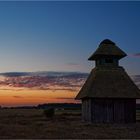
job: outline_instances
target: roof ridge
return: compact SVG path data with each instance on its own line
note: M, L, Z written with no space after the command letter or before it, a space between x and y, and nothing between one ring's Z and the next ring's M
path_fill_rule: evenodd
M120 59L128 55L122 50L112 41L108 39L106 39L102 41L99 45L95 52L90 56L88 60L96 60L102 57L109 56L116 57L114 58Z

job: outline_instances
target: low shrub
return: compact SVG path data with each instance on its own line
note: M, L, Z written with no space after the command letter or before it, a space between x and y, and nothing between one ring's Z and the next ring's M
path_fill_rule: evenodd
M53 118L55 114L55 109L53 108L47 108L49 109L45 109L44 112L45 116L48 118Z

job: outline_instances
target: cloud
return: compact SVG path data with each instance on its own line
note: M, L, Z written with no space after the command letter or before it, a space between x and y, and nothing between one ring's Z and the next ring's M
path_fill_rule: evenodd
M12 96L15 98L24 98L21 96Z
M66 65L73 66L79 66L79 64L78 63L68 62L70 63L66 63Z
M14 76L14 77L10 75L11 76L7 77L3 80L0 79L0 90L12 90L16 91L20 90L24 90L24 88L36 90L51 90L55 92L56 91L64 90L67 91L71 91L75 92L79 90L80 86L81 88L86 79L88 74L87 73L73 72L51 72L47 73L45 72L42 77L42 71L40 75L36 74L25 76ZM74 65L76 65L75 63Z
M135 57L140 57L140 53L136 53L134 54L131 55Z
M68 91L77 91L79 90L72 88L74 89L70 88L65 88L67 89L63 88L56 88L54 89L50 89L53 91L65 90Z
M75 98L69 98L63 97L65 98L61 97L59 98L55 98L58 99L64 99L69 100L73 100Z

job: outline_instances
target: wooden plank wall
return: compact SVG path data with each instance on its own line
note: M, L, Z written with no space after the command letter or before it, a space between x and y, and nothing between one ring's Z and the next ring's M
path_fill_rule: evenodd
M82 120L85 121L91 121L91 110L92 112L91 107L91 99L84 99L82 102Z
M110 101L106 100L97 99L93 101L92 99L92 121L98 123L106 123L113 122L113 115L114 117L113 113L114 115L113 110L113 104L112 100L108 100Z
M86 99L82 101L82 117L84 121L94 122L99 123L128 123L135 122L136 120L136 100L134 99Z

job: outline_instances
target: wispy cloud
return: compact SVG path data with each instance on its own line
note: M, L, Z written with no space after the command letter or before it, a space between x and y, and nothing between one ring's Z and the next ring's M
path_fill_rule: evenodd
M69 98L63 97L65 98L61 97L59 98L55 98L58 99L64 99L69 100L73 100L75 98Z
M135 53L130 56L136 57L140 57L140 53Z
M57 88L53 89L50 90L54 91L64 90L63 91L65 90L68 91L77 91L79 90L72 88L74 89L70 88L66 88L68 89L62 88Z
M42 73L37 73L31 74L33 73L28 74L28 76L24 76L22 75L24 74L20 73L21 76L13 74L14 73L8 73L8 75L10 74L10 76L5 76L7 77L4 79L0 80L0 90L7 90L18 91L26 89L35 90L51 90L52 92L61 91L67 91L76 92L81 88L87 77L87 74L85 73L71 72L67 73L63 72L46 72L44 73L40 72ZM70 63L70 65L79 65L76 63ZM21 98L17 96L13 98ZM7 73L5 74L7 75Z
M66 63L66 65L73 66L79 66L79 64L78 63L68 62L70 63Z
M12 96L15 98L24 98L21 96Z

